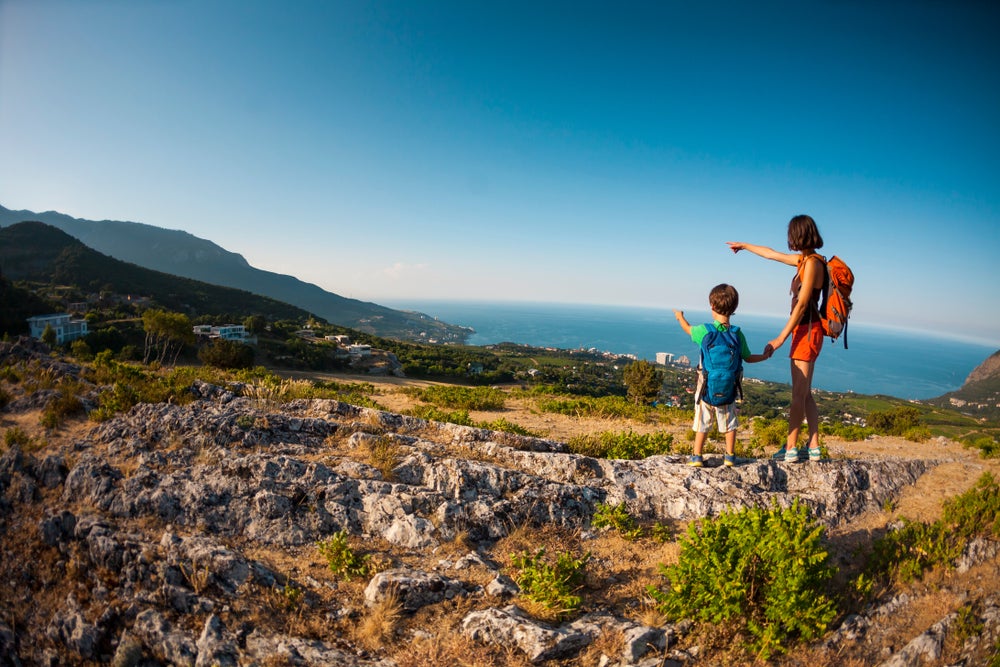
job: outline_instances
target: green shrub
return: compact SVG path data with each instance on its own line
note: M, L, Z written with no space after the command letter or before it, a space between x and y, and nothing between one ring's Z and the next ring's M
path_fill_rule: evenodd
M420 400L439 406L455 409L488 411L503 410L505 403L505 395L503 391L489 387L469 387L436 385L431 387L412 389L407 392Z
M825 423L820 425L820 433L835 436L847 441L854 442L862 441L874 433L873 429L868 428L853 424L833 423Z
M632 419L646 421L656 410L650 406L633 404L621 396L605 396L596 398L588 397L565 399L541 398L535 401L537 408L543 412L553 413L576 417L590 417L610 419L617 418Z
M887 411L871 411L867 418L867 426L879 434L902 436L908 431L921 425L921 413L917 408L909 406L903 406Z
M639 460L650 456L672 453L673 435L661 431L648 434L639 434L630 430L623 432L603 432L599 434L587 434L570 438L567 445L571 452L596 458Z
M78 395L82 388L79 382L61 382L59 394L48 403L42 413L40 420L41 425L51 429L58 428L70 417L83 413L85 409L83 404Z
M16 444L22 447L28 447L31 443L31 437L20 427L15 426L6 430L4 434L4 445L9 448L9 447Z
M592 519L592 526L597 529L606 527L614 529L627 540L633 540L642 537L644 531L635 518L629 514L625 502L616 505L608 504L598 504Z
M1000 490L994 477L988 472L983 474L970 490L945 502L941 519L929 524L903 519L901 526L875 541L865 572L871 579L887 584L898 582L907 583L922 577L925 571L937 566L950 566L963 552L971 539L980 536L1000 537Z
M518 555L511 554L513 567L518 571L512 576L520 588L522 596L552 612L558 618L565 618L579 608L582 598L576 593L582 588L585 567L590 556L589 552L578 559L567 552L559 553L554 563L544 559L545 549L541 548L532 556L527 550Z
M1000 487L992 474L986 471L969 491L945 501L941 520L946 524L950 533L961 538L970 539L977 536L984 536L1000 539Z
M902 437L907 440L914 442L925 442L931 438L931 433L928 427L920 425L922 426L915 426L908 428L902 433Z
M673 619L687 618L717 624L728 623L748 632L752 638L749 645L762 660L781 650L786 640L793 637L811 640L822 634L838 612L823 590L835 570L827 564L828 555L822 544L823 527L812 520L807 508L796 501L789 509L748 508L725 512L715 519L707 518L691 524L681 541L679 560L676 565L660 568L670 583L663 591L650 586L649 593L658 603L661 612Z
M950 562L959 556L961 551L947 533L944 526L940 521L930 524L910 520L904 517L900 526L875 541L871 557L867 561L866 571L874 580L886 584L899 583L909 583L922 577L924 572L936 565Z
M756 418L751 421L752 429L751 444L758 449L764 451L776 450L786 446L788 434L788 420L777 418L773 419L761 418ZM798 445L801 446L805 441L804 429L800 429Z
M517 424L513 423L502 417L489 422L483 422L476 424L477 427L489 430L514 434L531 437L541 437L541 435L533 432Z
M980 435L963 440L964 446L974 448L980 450L980 456L984 458L995 458L1000 456L1000 444L995 437L987 435Z
M404 414L430 421L436 421L466 426L475 426L467 411L462 410L451 412L447 412L431 406L417 406L404 412Z
M359 555L348 545L348 535L346 529L333 534L325 540L317 542L317 546L321 554L326 560L331 571L338 576L348 581L354 577L364 577L370 575L372 570L369 555Z

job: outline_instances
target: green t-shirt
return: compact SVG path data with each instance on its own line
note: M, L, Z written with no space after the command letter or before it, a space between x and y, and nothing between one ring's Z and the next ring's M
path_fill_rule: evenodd
M707 324L699 324L691 327L691 337L693 341L700 346L702 340L707 332ZM751 354L747 342L741 328L737 332L737 337L740 343L742 359L747 360ZM712 321L716 329L722 331L726 330L726 326L717 321Z

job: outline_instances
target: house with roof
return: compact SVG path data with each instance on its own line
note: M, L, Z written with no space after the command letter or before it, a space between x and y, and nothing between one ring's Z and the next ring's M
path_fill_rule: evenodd
M56 335L56 343L61 345L88 335L88 322L84 319L74 319L70 313L58 313L31 317L27 319L31 337L40 340L47 327L51 327Z

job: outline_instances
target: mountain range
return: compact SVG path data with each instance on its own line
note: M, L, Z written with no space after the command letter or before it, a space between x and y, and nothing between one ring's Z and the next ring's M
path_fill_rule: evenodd
M464 342L471 329L442 322L422 313L396 310L373 303L344 297L288 275L258 269L250 265L242 255L227 250L212 242L179 230L170 230L138 222L104 220L96 221L75 218L55 211L41 212L8 209L0 205L0 228L24 221L44 222L79 240L85 245L105 255L149 269L211 284L242 290L294 305L332 323L383 337L414 341Z
M160 308L197 315L207 315L230 321L242 322L247 315L259 315L268 320L289 320L302 321L313 315L307 311L278 300L237 289L210 284L149 269L108 256L93 249L53 226L40 222L21 222L0 229L0 271L5 285L12 281L74 287L86 294L104 292L132 298L147 297ZM37 303L32 309L39 315Z

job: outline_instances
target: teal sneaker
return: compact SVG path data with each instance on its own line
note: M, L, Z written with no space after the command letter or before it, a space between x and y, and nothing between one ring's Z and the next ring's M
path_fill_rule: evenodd
M808 456L810 461L820 461L822 458L821 450L817 447L808 449Z
M703 457L696 455L691 455L688 464L689 466L698 468L703 467Z
M786 449L785 456L785 462L799 462L799 450L796 448Z
M771 456L771 459L777 461L782 461L786 460L786 456L787 456L785 447L783 447L780 449Z
M728 467L733 467L735 464L735 455L724 455L724 465Z

